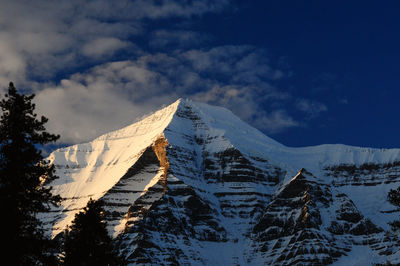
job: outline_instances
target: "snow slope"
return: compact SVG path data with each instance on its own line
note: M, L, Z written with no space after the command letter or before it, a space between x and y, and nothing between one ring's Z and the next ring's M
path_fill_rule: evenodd
M370 249L374 250L374 262L384 262L383 250L394 250L385 257L400 263L398 245L391 240L388 222L398 218L399 212L386 199L387 191L400 185L400 149L378 149L355 147L337 144L298 148L286 147L245 123L225 108L180 99L174 103L130 126L104 135L89 143L80 144L54 151L49 158L55 165L59 178L52 184L55 193L60 194L64 199L61 207L42 217L54 237L72 221L75 214L85 206L89 198L106 200L109 219L109 231L120 243L122 253L129 257L132 263L149 263L154 264L177 260L178 264L234 264L271 263L284 265L297 260L305 262L315 259L321 262L327 257L344 252L351 254ZM293 255L290 250L297 247L290 243L294 238L276 249L287 258L280 262L268 261L275 257L263 249L271 249L272 242L263 238L268 230L269 219L259 217L277 215L283 224L290 224L304 216L304 209L292 210L290 215L283 216L275 208L285 208L284 204L304 204L302 208L323 208L324 210L306 212L306 214L320 216L321 221L312 225L319 230L322 237L333 238L340 242L339 247L332 247L320 252L302 250ZM312 204L295 197L288 199L285 192L303 167L314 179L299 182L304 191L297 191L298 195L311 195ZM289 232L287 227L276 227L282 234L306 234L303 227L306 222L302 221ZM371 244L378 238L381 244L374 246L362 244L360 237L366 237ZM325 200L321 203L318 194L309 193L310 188L323 191ZM332 261L345 261L343 253ZM266 231L253 231L257 224ZM349 251L349 241L358 246ZM144 251L140 247L145 245L155 247ZM172 256L173 252L181 254L179 258ZM339 223L333 231L332 223ZM374 232L368 239L367 232ZM222 254L216 256L216 249ZM351 213L346 205L351 205Z
M63 217L57 221L53 228L61 229L53 232L53 236L58 233L68 225L73 219L76 213L84 207L90 198L96 200L100 198L116 184L120 179L135 162L143 151L155 141L163 132L170 122L179 104L179 100L171 105L158 111L139 122L116 131L101 136L89 143L79 144L56 150L48 158L56 167L57 174L60 178L51 184L55 194L58 194L65 199L62 204ZM143 182L137 182L129 189L143 191L153 177L145 177Z

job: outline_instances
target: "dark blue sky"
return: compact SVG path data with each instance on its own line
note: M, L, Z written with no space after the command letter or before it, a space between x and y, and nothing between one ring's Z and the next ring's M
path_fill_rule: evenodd
M101 134L134 122L142 116L182 97L227 107L244 120L287 146L300 146L335 143L382 148L400 147L398 118L398 101L400 94L400 71L397 66L400 61L399 12L400 4L396 1L262 1L197 0L146 1L124 0L114 2L103 0L84 1L72 0L61 0L57 4L47 0L38 0L31 3L5 0L0 11L0 82L5 85L12 79L19 88L36 92L39 111L50 118L49 129L62 135L62 143L69 144L91 140Z
M210 14L212 23L203 23L204 29L210 29L220 43L248 43L264 48L274 57L283 57L294 76L285 81L283 86L287 86L295 97L303 97L315 99L326 104L328 111L307 122L306 126L287 130L271 136L283 143L292 146L314 145L324 143L342 143L361 146L384 147L400 147L400 129L399 122L400 70L398 66L400 59L400 37L399 33L400 19L398 12L400 5L395 1L374 1L370 3L363 1L290 1L253 1L238 5L236 12L223 16ZM300 119L298 112L289 109L290 114Z

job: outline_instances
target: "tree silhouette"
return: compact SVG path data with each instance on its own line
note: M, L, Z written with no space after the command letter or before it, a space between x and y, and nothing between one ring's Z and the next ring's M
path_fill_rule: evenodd
M396 190L392 189L389 191L388 196L389 201L394 205L398 206L399 208L400 206L400 188L399 186Z
M65 236L63 265L100 265L124 265L123 261L117 255L113 250L112 241L106 230L106 224L104 221L104 210L101 206L105 203L101 200L95 201L91 199L83 211L75 215L75 218Z
M24 95L19 93L11 82L7 93L0 103L2 114L0 120L0 211L2 215L1 222L2 261L7 261L14 265L36 265L40 263L50 264L47 248L50 241L45 239L41 221L36 217L38 213L48 211L51 204L58 204L60 197L52 195L50 187L44 186L56 178L53 166L49 164L44 159L39 148L43 145L57 140L59 136L51 134L46 131L45 125L48 119L42 116L39 120L34 112L36 106L32 102L34 95Z
M390 190L388 194L388 198L389 202L390 202L394 205L400 207L400 185L396 190L392 189ZM395 220L394 222L388 223L393 227L391 228L395 230L400 229L400 220Z

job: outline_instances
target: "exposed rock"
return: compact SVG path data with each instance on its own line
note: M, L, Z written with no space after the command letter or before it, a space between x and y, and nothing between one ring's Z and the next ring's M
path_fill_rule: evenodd
M115 238L118 249L131 264L152 265L325 265L335 262L348 265L349 255L355 249L368 250L376 264L400 264L400 242L397 234L381 221L394 221L400 211L389 204L381 194L400 184L400 150L378 150L337 145L323 145L315 147L297 148L285 147L247 125L227 110L188 101L180 100L135 124L103 136L90 143L81 144L61 149L52 154L57 172L61 177L53 187L64 197L63 206L46 214L43 219L54 235L62 231L77 211L84 207L89 198L104 199L109 232Z

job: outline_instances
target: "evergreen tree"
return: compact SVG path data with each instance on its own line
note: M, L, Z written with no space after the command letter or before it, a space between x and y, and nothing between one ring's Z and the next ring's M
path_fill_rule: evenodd
M104 221L104 209L102 208L103 202L102 200L96 201L91 199L83 211L75 215L75 218L70 227L65 233L64 254L64 265L70 266L85 265L95 265L99 266L104 265L123 265L123 262L113 250L112 241L106 230L106 224Z
M389 191L388 196L389 201L394 205L398 206L399 208L400 206L400 188L399 186L396 190L392 189Z
M44 125L49 120L42 116L39 120L34 112L36 106L32 102L34 95L24 95L19 93L12 83L10 82L7 95L0 102L2 113L0 120L0 204L1 222L2 262L8 261L13 265L27 265L50 264L46 249L50 242L45 238L41 223L36 217L38 213L48 211L51 204L58 204L60 197L52 195L50 187L44 186L56 178L53 166L46 162L38 148L50 142L55 141L60 137L47 132Z
M394 205L400 207L400 185L396 190L392 189L389 191L388 196L389 202L390 202ZM400 220L396 220L393 222L389 223L392 227L393 230L397 230L400 229Z

